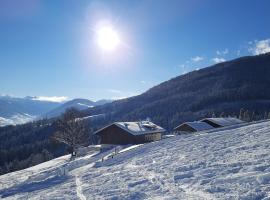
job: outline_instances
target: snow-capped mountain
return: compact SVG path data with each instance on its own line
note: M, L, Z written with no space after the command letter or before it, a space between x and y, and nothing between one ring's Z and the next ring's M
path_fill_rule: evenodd
M86 99L73 99L73 100L66 102L58 107L52 110L44 115L42 116L49 118L60 116L63 113L69 108L74 108L78 110L84 110L90 108L92 108L96 106L112 102L109 100L105 100L93 101Z
M68 108L74 107L79 110L83 110L89 108L99 105L102 105L112 101L106 100L102 100L94 102L86 99L75 99L70 101L64 102L55 102L43 100L38 100L38 98L29 96L22 98L7 96L0 96L0 126L13 125L26 123L33 120L38 119L45 117L56 117L60 115Z
M10 199L208 199L270 199L270 175L270 121L263 121L254 123L237 125L237 126L196 133L196 134L181 135L164 139L160 141L128 147L118 147L118 153L114 155L114 149L103 152L96 152L89 150L87 154L70 161L69 155L46 162L27 169L0 176L0 197Z
M35 119L39 116L55 108L60 105L61 105L61 103L48 101L40 101L35 99L37 98L33 97L26 97L22 98L7 96L0 96L0 126L11 125L26 123Z

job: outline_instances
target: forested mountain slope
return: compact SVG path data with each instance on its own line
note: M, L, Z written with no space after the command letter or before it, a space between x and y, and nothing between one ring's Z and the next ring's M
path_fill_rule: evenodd
M101 124L105 124L109 121L126 120L135 120L142 119L149 117L156 123L166 128L171 129L181 122L188 120L194 120L206 116L212 115L212 113L219 115L224 112L227 115L238 115L241 108L255 112L256 115L260 115L266 111L270 111L270 53L262 55L244 57L218 64L182 75L162 83L150 89L146 92L140 95L133 97L117 101L90 109L85 112L85 115L102 114L108 115Z

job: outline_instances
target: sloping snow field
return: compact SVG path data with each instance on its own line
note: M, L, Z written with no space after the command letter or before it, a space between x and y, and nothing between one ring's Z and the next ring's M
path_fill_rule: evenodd
M69 162L69 155L27 169L0 176L0 197L8 199L120 199L238 199L248 200L270 199L270 121L244 125L227 129L199 133L168 138L161 141L138 146L131 148L110 158L108 156L113 150L101 153L90 153L86 156ZM102 162L101 158L106 156L109 158Z

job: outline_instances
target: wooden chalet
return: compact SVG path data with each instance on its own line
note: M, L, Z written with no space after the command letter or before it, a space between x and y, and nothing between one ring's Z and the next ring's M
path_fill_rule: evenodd
M151 122L147 121L144 121L140 122L116 122L105 127L95 132L94 134L99 136L99 143L102 144L117 144L121 145L130 144L137 144L150 142L158 140L160 140L162 135L165 131L163 128Z
M239 124L245 122L241 120L236 118L230 117L226 117L228 118L206 118L199 121L204 122L216 128L229 126Z
M186 133L190 133L194 132L207 130L215 128L207 123L198 121L194 121L196 122L186 122L181 124L175 128L174 127L174 131L178 134Z

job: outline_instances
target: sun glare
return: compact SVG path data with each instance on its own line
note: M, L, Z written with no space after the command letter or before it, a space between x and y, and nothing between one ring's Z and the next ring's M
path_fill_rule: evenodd
M119 36L116 30L109 26L103 26L105 27L100 27L97 31L97 43L100 48L107 51L112 51L116 49L119 45L120 41Z

